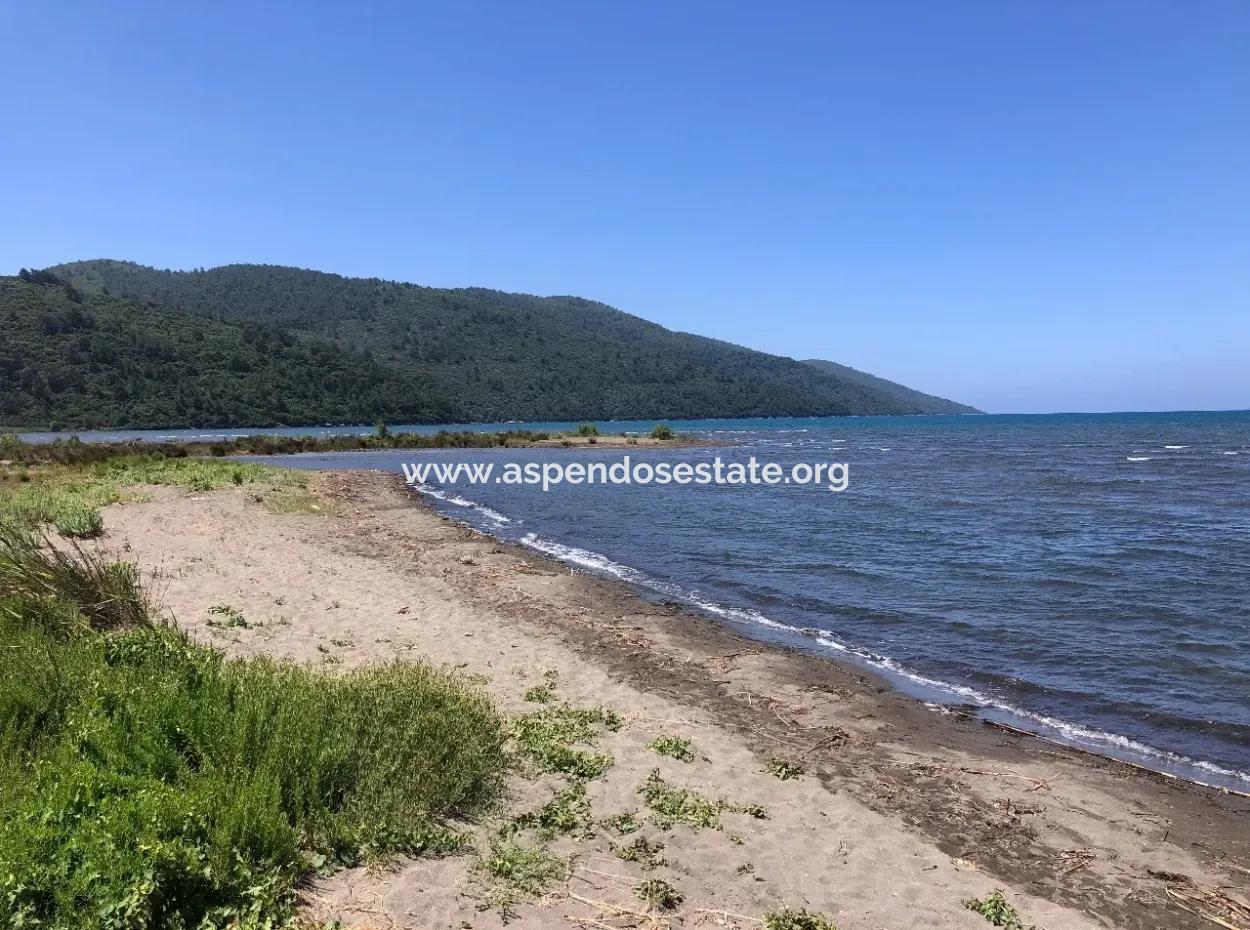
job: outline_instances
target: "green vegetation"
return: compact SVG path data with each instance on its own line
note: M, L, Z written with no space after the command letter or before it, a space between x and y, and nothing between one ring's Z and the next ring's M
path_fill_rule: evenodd
M689 763L693 762L696 757L692 743L689 739L668 735L662 735L657 737L648 744L647 748L655 753L675 759L682 762Z
M71 284L90 313L106 295L131 301L129 311L156 324L152 333L136 324L134 346L112 345L132 369L93 352L84 357L93 388L82 397L57 381L84 363L58 359L54 351L14 351L0 366L21 387L21 398L0 409L0 422L37 425L53 420L72 426L223 423L249 424L337 422L564 420L944 412L959 405L888 389L841 373L693 335L677 333L599 303L574 297L538 297L473 288L443 289L272 266L236 265L191 272L163 271L125 262L101 260L59 265L49 270ZM45 324L25 322L35 304L25 294L4 304L25 332L24 347ZM248 350L249 338L267 348L281 344L290 361L280 363ZM213 355L198 355L176 334L197 329ZM79 351L79 329L55 336L66 350ZM17 286L63 291L58 285L8 280ZM268 377L282 390L263 392L251 388ZM68 289L57 305L77 305ZM146 376L132 382L130 370Z
M213 627L236 628L249 628L250 624L242 613L232 606L219 604L208 608L208 613L212 615L208 621L208 625Z
M38 481L22 480L26 472L0 469L0 519L27 525L51 524L64 536L85 537L97 535L102 526L99 508L124 500L127 489L139 485L170 485L186 487L196 491L209 491L224 487L264 483L266 490L284 493L307 489L307 476L296 472L252 464L145 455L120 457L80 467L65 466L41 469Z
M1015 908L1005 898L1001 890L995 890L992 894L983 899L970 899L963 902L966 908L982 916L993 926L1005 928L1005 930L1027 930Z
M972 414L980 412L975 408L921 392L889 380L831 361L812 359L802 361L831 377L837 378L849 390L857 390L882 402L902 408L911 408L913 412L933 414Z
M677 824L684 824L695 830L710 828L718 830L723 829L720 818L721 812L742 813L758 819L766 819L767 813L763 806L752 804L737 804L721 799L715 800L709 799L690 789L670 784L661 775L658 769L653 769L639 787L638 792L651 813L652 822L663 829L668 829Z
M658 424L649 432L652 439L664 441L671 440L674 434L671 428L665 424Z
M581 423L576 430L576 435L582 437L597 437L601 434L598 428L594 423Z
M632 834L641 829L643 824L638 818L636 811L625 811L604 818L599 821L601 825L621 836Z
M679 823L684 824L696 830L707 828L721 829L720 814L725 807L722 803L708 799L689 789L670 785L661 776L657 768L647 776L638 790L646 805L650 809L652 821L665 830Z
M674 886L661 879L651 878L638 883L634 890L636 896L650 908L661 910L669 910L674 909L682 903L684 897Z
M485 697L458 678L421 664L390 666L335 676L267 660L231 660L155 623L134 569L76 549L43 545L27 528L0 525L0 649L5 653L5 673L0 678L0 927L88 930L231 927L255 930L286 925L292 918L296 884L313 871L405 854L451 850L463 841L445 823L485 810L498 797L506 764L503 721Z
M576 708L562 704L517 717L513 723L512 734L522 754L536 764L540 771L561 774L572 780L586 781L602 776L613 764L612 755L592 752L579 746L595 747L604 730L618 730L622 722L615 712L601 708Z
M836 926L824 915L802 909L784 908L766 913L763 919L764 930L837 930Z
M100 535L103 530L103 519L99 510L80 503L69 503L56 514L53 523L58 533L65 537L84 538L92 538Z
M534 829L545 839L552 839L560 835L592 836L593 819L584 781L578 780L554 794L551 800L537 810L521 815L506 825L503 832L508 834L525 829Z
M666 864L666 860L663 854L665 844L651 841L644 837L640 836L634 839L632 843L613 846L613 853L622 860L639 864L642 869L648 871L658 868Z
M298 453L408 449L485 448L527 446L550 438L550 434L525 430L448 432L441 430L433 434L393 433L385 437L346 435L324 436L246 436L224 441L204 442L143 442L85 443L75 437L47 443L25 443L14 434L0 434L0 460L27 466L44 464L81 465L105 462L128 457L177 459L250 455L273 455Z
M540 703L545 704L549 703L554 699L556 682L558 677L556 672L549 671L544 674L543 682L528 689L524 695L524 701L531 703Z
M805 774L806 769L800 762L782 757L772 757L766 765L764 771L782 780L791 780L799 778Z
M250 321L222 321L136 301L79 292L71 287L0 276L0 325L6 336L0 343L0 423L60 428L262 425L370 422L379 415L402 422L446 422L451 411L426 378L407 369L385 367L364 353L321 339Z
M488 882L486 899L490 905L507 913L513 905L528 898L542 894L554 884L568 877L568 864L565 860L553 855L544 847L527 845L515 840L500 840L492 845L488 854L480 859L477 868Z

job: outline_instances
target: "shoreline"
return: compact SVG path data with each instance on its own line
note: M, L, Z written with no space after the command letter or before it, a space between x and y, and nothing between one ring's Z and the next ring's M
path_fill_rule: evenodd
M1122 927L1156 927L1163 908L1169 927L1211 926L1174 903L1173 888L1247 887L1250 863L1250 804L1243 796L1182 780L955 711L936 713L867 670L747 637L708 616L642 597L625 582L570 571L567 564L518 544L500 542L439 513L397 477L374 472L313 472L314 485L334 505L331 515L259 517L237 491L201 496L176 495L108 509L109 534L131 546L143 568L173 568L166 591L179 624L196 636L220 637L195 615L225 596L258 599L257 585L274 588L291 546L308 553L300 585L332 581L347 558L361 583L384 592L408 577L439 593L424 595L433 627L411 647L496 679L498 674L473 645L494 637L512 640L511 649L563 662L570 685L597 694L599 680L676 720L696 720L722 743L763 758L780 751L802 758L821 803L850 805L834 816L874 818L871 830L899 831L889 849L915 842L948 863L916 880L923 884L988 879L1022 897L1021 912L1052 930L1088 925L1077 914ZM338 607L306 607L290 624L237 635L226 649L318 662L318 654L293 626L321 641L342 623ZM931 926L976 927L959 912L948 920L925 916ZM301 588L288 583L268 600L296 601ZM776 851L781 859L802 854L795 838ZM243 520L259 533L237 534L234 524ZM404 607L396 627L412 635ZM378 645L367 661L394 655ZM877 881L868 874L854 873L859 883ZM375 623L363 612L352 623Z
M606 580L623 583L633 593L645 599L671 599L702 616L709 616L741 633L749 641L801 652L867 672L908 698L933 706L934 711L971 715L985 723L1033 736L1040 740L1211 789L1250 798L1250 774L1143 742L1141 737L1132 737L1049 715L993 697L970 686L954 683L908 668L893 658L840 642L822 630L797 627L765 616L754 609L733 607L710 601L698 593L656 579L631 565L622 564L601 553L570 546L529 533L519 541L498 533L498 525L512 520L479 503L442 490L409 483L407 488L421 503L455 523L504 545L518 545L521 550ZM496 527L458 518L454 507L485 515ZM432 500L448 506L444 511Z

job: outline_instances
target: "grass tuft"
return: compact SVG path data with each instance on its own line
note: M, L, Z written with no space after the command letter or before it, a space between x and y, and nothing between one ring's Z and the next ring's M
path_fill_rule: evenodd
M80 503L68 503L56 513L53 520L53 526L61 536L73 538L95 538L103 532L103 517L99 510Z

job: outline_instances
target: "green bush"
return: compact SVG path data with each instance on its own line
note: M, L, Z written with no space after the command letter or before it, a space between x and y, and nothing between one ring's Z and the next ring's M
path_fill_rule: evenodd
M6 668L0 679L0 928L111 930L282 926L292 918L295 886L310 872L389 856L450 849L461 842L446 820L480 812L497 797L506 765L502 720L487 698L458 678L422 664L399 664L336 676L263 659L231 660L151 621L133 570L99 562L68 568L76 553L55 555L10 533L0 548L0 645ZM131 627L106 635L96 628Z
M79 503L75 503L66 507L55 517L53 525L58 533L65 537L82 538L92 538L100 535L103 530L103 519L99 510Z
M652 439L665 441L673 438L673 431L667 424L657 424L651 431L650 435Z
M581 423L577 429L577 435L581 437L596 437L600 435L598 427L592 423Z

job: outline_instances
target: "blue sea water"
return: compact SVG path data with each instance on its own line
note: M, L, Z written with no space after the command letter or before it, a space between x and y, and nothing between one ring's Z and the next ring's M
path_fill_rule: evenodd
M755 636L872 666L908 691L931 701L976 704L986 713L1095 750L1216 784L1250 787L1250 412L1202 413L743 420L676 423L680 430L734 443L732 447L673 450L473 450L292 456L286 463L302 467L399 469L404 461L617 461L628 451L635 460L711 461L848 462L851 487L843 494L794 485L767 487L583 485L550 490L499 484L426 487L436 508L475 527L597 573L620 577L654 596L686 601ZM649 423L600 425L606 430L649 429Z

